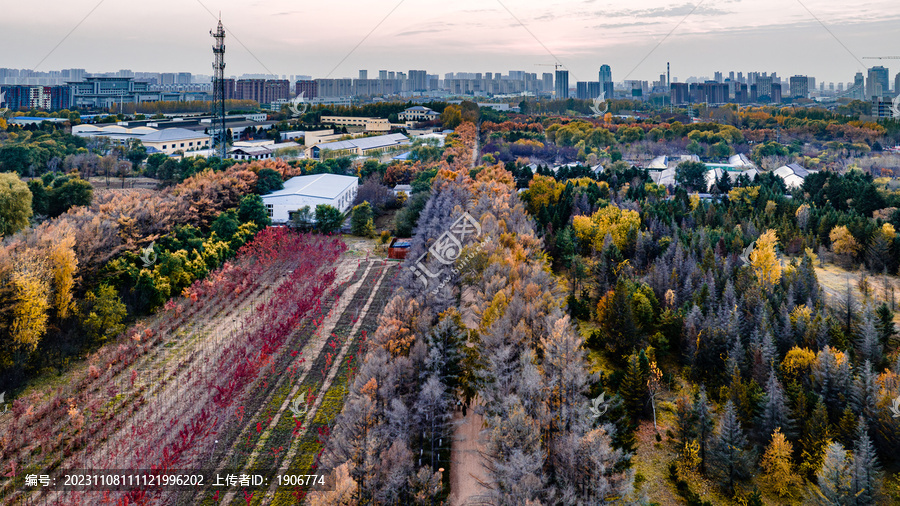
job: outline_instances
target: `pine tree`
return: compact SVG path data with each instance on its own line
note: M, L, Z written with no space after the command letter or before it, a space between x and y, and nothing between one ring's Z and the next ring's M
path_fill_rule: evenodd
M757 429L761 436L766 437L770 435L776 430L780 429L785 435L789 435L793 433L793 424L790 409L786 401L783 388L775 373L774 367L770 367L769 377L766 385L762 411L756 421Z
M714 423L712 407L708 401L705 387L701 387L694 404L694 417L696 421L696 435L699 446L700 470L705 473L706 469L706 465L713 434Z
M818 492L821 504L838 506L850 504L849 500L850 482L850 463L846 451L840 443L832 442L825 447L822 464L816 474L818 485Z
M893 323L894 315L893 311L888 303L883 303L876 309L877 319L877 327L879 331L880 341L883 346L888 345L890 339L896 332L895 324Z
M719 477L729 495L733 493L735 482L745 478L749 475L753 459L753 455L736 413L733 403L729 400L726 404L710 448L710 461L715 472Z
M874 447L866 429L866 425L861 418L852 456L851 469L850 494L853 499L852 505L865 506L875 504L880 495L882 479L882 473Z
M867 360L857 369L861 369L854 379L851 395L851 401L854 411L865 419L866 424L871 423L876 415L876 407L878 388L876 383L877 379L869 361Z
M846 447L851 446L857 435L858 427L858 418L851 408L849 403L844 409L839 420L835 428L835 437L840 443Z
M819 398L810 416L806 421L803 436L801 440L801 463L800 468L801 472L810 475L814 473L821 467L830 438L828 423L828 415L824 404L821 398Z
M856 334L856 348L861 362L866 361L877 364L881 361L882 354L881 337L877 327L877 317L871 306L867 305L864 309L861 322Z
M697 422L693 396L687 391L687 387L683 387L682 391L675 400L675 438L679 445L679 452L686 445L690 443L695 437Z
M816 391L822 397L825 404L830 410L836 411L843 406L846 395L849 391L849 368L847 356L840 358L841 352L837 352L827 345L823 350L818 353L813 368L812 374Z
M779 430L775 429L771 436L771 441L764 454L760 465L764 469L766 483L781 497L792 497L794 488L803 482L801 477L793 471L792 456L793 448L791 444Z
M647 384L647 377L641 365L641 357L637 354L633 354L629 356L624 377L620 385L619 394L623 397L630 420L633 425L637 425L643 412L646 403L648 391Z

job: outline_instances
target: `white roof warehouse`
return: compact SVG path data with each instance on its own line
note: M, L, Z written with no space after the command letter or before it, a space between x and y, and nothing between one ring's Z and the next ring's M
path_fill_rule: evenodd
M308 158L317 159L321 157L323 151L327 151L327 157L352 156L366 156L379 153L392 148L409 143L409 139L404 134L389 134L379 136L358 138L349 140L323 143L308 148L306 153Z
M358 177L331 174L314 175L294 177L285 182L283 189L262 196L262 200L273 223L285 223L290 221L292 213L308 205L313 212L316 206L321 204L330 205L345 213L350 208L357 193L358 185Z

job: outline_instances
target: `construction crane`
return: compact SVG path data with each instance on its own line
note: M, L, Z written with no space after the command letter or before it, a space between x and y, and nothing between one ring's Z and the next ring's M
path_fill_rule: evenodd
M559 63L548 64L543 63L539 64L534 64L537 66L554 66L556 71L560 70L558 69L565 66Z
M900 59L900 56L880 56L878 57L861 57L864 59Z

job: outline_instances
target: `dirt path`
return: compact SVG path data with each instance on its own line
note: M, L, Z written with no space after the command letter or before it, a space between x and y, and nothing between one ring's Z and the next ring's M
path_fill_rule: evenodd
M636 432L636 447L632 462L634 470L645 478L638 486L637 495L645 494L652 502L665 506L683 504L682 500L673 492L671 484L666 474L670 462L675 458L675 454L670 448L670 444L664 436L663 442L658 443L655 439L657 433L651 421L643 421ZM664 434L668 427L660 424L660 434Z
M477 414L470 407L467 411L467 416L463 417L461 410L454 413L453 420L455 427L451 452L451 464L450 484L451 488L450 505L455 506L473 505L485 503L485 495L489 491L481 483L490 481L483 464L483 458L481 452L483 445L480 439L483 426L483 417Z

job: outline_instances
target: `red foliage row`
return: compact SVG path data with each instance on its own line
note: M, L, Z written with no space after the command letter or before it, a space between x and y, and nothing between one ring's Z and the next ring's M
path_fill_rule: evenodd
M172 418L169 423L156 427L156 434L150 437L139 453L156 460L155 469L171 469L179 465L190 464L213 431L208 423L209 411L227 412L244 396L290 335L306 320L322 313L322 297L334 280L336 271L322 268L332 265L346 247L339 239L296 234L284 228L267 230L241 249L239 257L250 261L245 263L248 272L259 272L278 264L297 262L296 266L266 302L259 304L242 325L250 331L229 342L220 353L207 386L208 390L200 406L197 402ZM228 290L230 283L191 287L204 292L198 301L217 296L216 291ZM128 500L137 499L141 494L133 494ZM167 435L178 433L174 440Z

